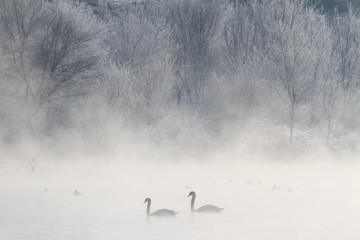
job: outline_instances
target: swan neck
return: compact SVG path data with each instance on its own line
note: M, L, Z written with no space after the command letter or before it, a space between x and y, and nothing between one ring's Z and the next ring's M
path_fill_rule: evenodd
M194 211L194 204L196 196L195 193L193 196L192 194L191 205L191 211Z
M147 212L146 210L147 216L150 216L150 211L151 201L148 201L147 204Z

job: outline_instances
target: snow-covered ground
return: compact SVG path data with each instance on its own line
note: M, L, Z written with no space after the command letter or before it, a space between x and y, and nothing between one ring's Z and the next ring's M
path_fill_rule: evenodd
M358 240L360 235L360 166L353 163L315 163L309 164L271 163L260 163L248 164L229 161L203 162L184 161L176 163L135 161L130 164L121 161L115 162L111 160L76 163L67 162L52 164L43 162L33 173L25 166L0 163L0 240L66 240L173 239L236 239L259 240ZM186 197L191 190L197 191L196 207L210 203L225 208L220 214L190 214L190 199ZM152 211L162 208L169 208L180 212L175 218L145 218L146 205L142 203L147 196L152 198ZM73 191L78 191L82 195L76 196ZM279 188L273 189L274 184Z

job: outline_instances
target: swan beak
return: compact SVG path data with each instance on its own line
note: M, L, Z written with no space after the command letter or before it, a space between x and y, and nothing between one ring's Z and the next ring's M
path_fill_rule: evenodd
M146 200L143 202L146 203Z
M191 196L190 192L187 197Z

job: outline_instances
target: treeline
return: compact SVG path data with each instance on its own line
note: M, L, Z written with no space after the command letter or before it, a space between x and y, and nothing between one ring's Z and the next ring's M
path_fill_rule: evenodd
M347 0L349 1L343 0L312 0L312 3L317 5L316 7L323 10L326 13L334 13L334 11L338 11L341 13L347 13L351 7L358 8L360 7L360 2L357 0Z
M27 136L48 141L71 135L93 143L107 144L111 136L123 134L121 129L131 129L146 136L152 144L160 139L175 142L185 147L205 143L211 139L225 140L222 136L230 136L252 119L287 126L289 130L288 141L293 142L294 130L297 126L322 133L327 143L336 129L338 134L359 130L360 46L360 23L358 11L349 5L346 12L335 11L328 14L307 0L265 0L236 2L224 0L189 0L123 1L0 0L0 23L1 65L0 72L0 129L4 143L16 142Z

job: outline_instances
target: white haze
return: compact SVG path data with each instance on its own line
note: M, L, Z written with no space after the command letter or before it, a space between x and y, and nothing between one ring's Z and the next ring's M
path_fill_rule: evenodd
M341 17L337 28L329 27L326 19L313 9L305 12L297 10L295 3L304 1L252 1L248 8L233 9L228 6L206 5L215 1L161 1L154 8L139 7L128 13L121 10L108 15L110 22L101 25L99 19L106 16L105 5L98 5L99 16L91 20L81 8L55 1L29 0L2 0L0 23L0 96L0 240L96 240L143 239L158 240L191 239L220 240L358 240L360 235L360 167L359 114L360 44L352 44L360 39L358 15L352 15L353 22ZM53 85L47 68L54 65L46 50L49 42L59 43L51 51L55 55L63 53L57 47L71 46L76 48L55 71L61 73L86 59L96 58L99 62L72 80L67 72L59 75L58 82L73 80L65 88L43 89L37 86ZM28 36L28 32L18 32L19 28L13 27L14 39L9 37L3 24L18 20L22 24L30 22L34 12L41 24L33 25L38 29ZM210 204L226 208L219 214L190 214L189 191L197 192L195 207ZM175 218L146 218L146 197L152 198L151 212L163 207L180 212ZM294 67L299 77L292 84L301 83L296 94L290 97L281 77ZM200 36L183 30L196 29L200 11L216 31L207 30ZM48 25L53 22L70 27L60 39ZM299 96L295 112L287 112L294 99L305 87L309 96ZM345 93L335 82L346 77L353 80ZM280 14L289 17L300 13L296 21L285 20L279 25ZM231 41L245 38L242 29L250 33L241 47ZM320 89L309 88L315 72ZM186 24L175 31L184 18L196 27L190 28ZM294 126L293 143L289 144L289 126ZM209 49L198 62L197 49ZM340 71L344 60L354 71ZM76 33L74 41L67 41L66 33ZM344 29L352 30L355 37L345 37ZM22 19L15 10L15 6L23 6ZM13 65L15 56L26 58ZM353 48L349 50L341 42L346 40ZM290 61L278 62L293 56L294 65ZM78 40L85 37L85 44L78 44ZM226 29L229 41L222 36ZM204 42L215 45L203 48ZM30 45L25 51L16 48ZM357 53L348 56L343 51ZM30 87L36 92L29 96ZM272 37L274 33L285 38ZM321 66L318 70L314 58ZM189 42L181 42L184 36ZM45 100L37 96L48 96ZM339 97L346 93L346 99Z
M248 153L225 150L201 159L155 159L149 150L140 151L140 145L130 147L124 143L120 151L96 156L75 154L57 159L49 154L39 155L36 159L37 165L31 173L28 160L32 157L21 153L4 155L0 164L0 239L8 240L77 239L107 240L118 239L247 239L254 240L261 239L276 240L357 239L360 233L358 226L360 213L360 167L356 160L356 155L347 156L347 161L340 161L325 151L304 154L292 161L290 153L288 157L289 161L275 161L272 156L255 153ZM196 208L209 203L226 208L219 214L190 214L190 199L186 197L191 190L197 191ZM161 208L171 209L181 212L174 218L146 218L146 205L142 203L147 196L152 198L151 212ZM75 196L74 191L80 192L81 196ZM274 190L274 185L280 189Z

